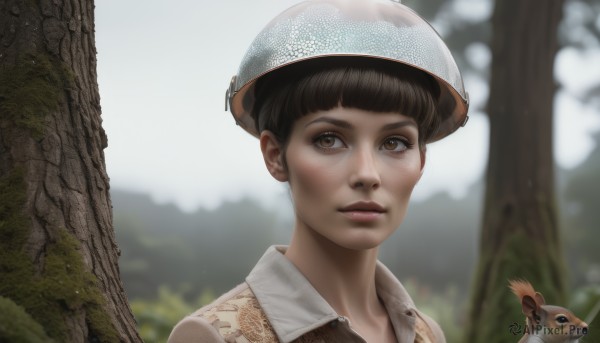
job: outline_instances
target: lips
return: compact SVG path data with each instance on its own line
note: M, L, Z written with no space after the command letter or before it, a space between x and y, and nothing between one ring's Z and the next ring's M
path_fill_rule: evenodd
M385 208L377 203L375 202L368 202L360 201L351 204L347 206L340 209L340 212L371 212L382 213L386 212Z
M377 222L383 216L386 211L384 207L375 202L364 202L356 202L342 208L338 211L345 217L353 222L358 223L364 224L373 223Z

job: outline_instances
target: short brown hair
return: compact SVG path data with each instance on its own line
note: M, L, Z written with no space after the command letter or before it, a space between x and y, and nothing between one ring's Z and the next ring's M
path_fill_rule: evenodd
M339 106L378 112L397 112L414 118L419 128L419 144L422 148L430 137L434 136L441 122L436 105L440 93L438 84L431 76L415 68L389 61L352 57L335 57L309 60L291 65L272 72L258 80L255 87L255 103L251 114L256 124L257 131L269 130L276 136L280 143L286 146L294 123L298 118L320 110L329 110Z

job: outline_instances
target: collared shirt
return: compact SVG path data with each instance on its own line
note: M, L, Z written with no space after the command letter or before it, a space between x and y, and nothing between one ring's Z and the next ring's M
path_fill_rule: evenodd
M234 342L239 343L256 342L267 343L282 342L310 343L317 342L366 342L352 328L347 318L339 315L322 297L304 276L283 254L285 250L284 246L272 246L265 253L243 283L210 304L183 319L174 329L169 338L169 343L215 343ZM417 310L412 300L402 285L384 265L378 261L375 274L376 290L389 315L398 343L424 342L437 343L445 343L443 334L437 323Z

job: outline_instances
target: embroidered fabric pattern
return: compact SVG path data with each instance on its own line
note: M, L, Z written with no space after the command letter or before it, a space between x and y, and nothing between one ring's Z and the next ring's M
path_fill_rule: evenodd
M278 341L274 332L259 304L256 298L252 298L240 308L238 318L242 333L251 343L269 343Z
M230 299L211 308L200 315L216 329L217 329L226 342L231 343L278 343L276 336L267 319L250 289L247 288Z
M266 316L251 290L247 288L231 298L199 314L217 330L227 343L280 343ZM294 343L314 343L337 342L339 338L335 328L329 325L325 325L317 329L303 335L294 341ZM434 343L434 338L430 329L424 320L417 316L415 331L416 329L415 343Z

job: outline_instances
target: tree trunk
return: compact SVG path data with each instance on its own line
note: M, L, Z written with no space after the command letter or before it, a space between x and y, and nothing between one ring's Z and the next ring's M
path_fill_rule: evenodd
M492 63L490 94L488 109L490 124L490 146L486 182L486 194L480 248L480 258L474 282L466 341L474 343L515 342L521 337L509 333L509 326L513 323L524 324L519 301L508 289L508 279L521 278L529 280L537 290L543 293L548 303L563 304L565 299L564 265L559 233L554 187L554 167L552 143L553 101L555 89L553 74L554 58L558 47L557 32L564 0L525 1L519 0L497 0L493 14Z
M97 82L93 0L0 0L0 296L23 309L40 324L48 337L58 342L140 342L120 278L118 264L119 251L114 235L108 177L106 173L103 150L107 145L107 138L101 126L100 102ZM15 338L0 329L0 341L10 341Z

